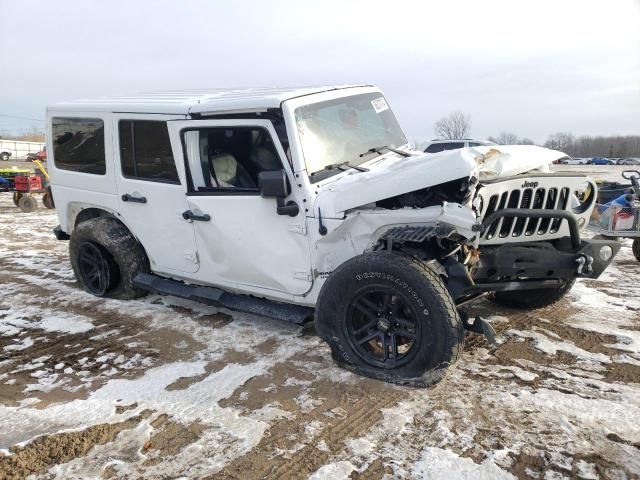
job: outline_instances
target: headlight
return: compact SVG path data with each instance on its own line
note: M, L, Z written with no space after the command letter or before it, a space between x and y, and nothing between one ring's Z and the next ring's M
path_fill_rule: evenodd
M584 202L591 194L593 189L591 183L587 181L585 181L576 188L575 192L574 192L579 201Z
M590 181L585 181L576 188L572 193L570 205L574 214L581 214L585 212L593 205L595 197L595 187Z

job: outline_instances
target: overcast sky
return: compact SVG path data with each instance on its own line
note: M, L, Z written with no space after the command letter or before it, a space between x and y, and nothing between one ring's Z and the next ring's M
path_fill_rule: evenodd
M17 131L43 123L7 117L11 115L42 120L47 103L77 98L170 89L252 86L288 86L342 83L372 83L382 88L410 140L432 139L434 121L455 109L471 114L473 137L483 138L507 130L542 143L551 132L570 131L576 134L640 134L640 0L592 1L453 1L439 2L390 0L384 1L159 1L153 0L66 1L0 0L0 131Z

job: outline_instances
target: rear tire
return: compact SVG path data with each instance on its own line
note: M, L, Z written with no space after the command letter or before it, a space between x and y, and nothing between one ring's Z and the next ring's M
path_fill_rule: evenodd
M37 207L37 201L32 195L28 194L22 194L18 201L18 206L22 212L27 213L33 212Z
M640 261L640 239L634 239L632 245L632 250L634 257L635 255L636 260Z
M519 309L533 309L545 307L554 304L565 296L571 289L575 283L575 279L570 279L562 286L555 288L548 288L527 290L495 292L493 299L494 302L504 306Z
M372 252L350 259L335 270L324 284L317 302L315 323L319 334L330 346L334 360L341 366L360 374L389 382L424 387L434 384L441 380L462 351L464 331L453 300L439 275L425 264L412 258L387 252Z
M149 273L149 262L143 248L124 225L113 217L99 217L80 223L73 231L69 245L70 260L76 277L85 290L97 296L121 299L131 299L143 296L148 292L135 287L133 280L138 273Z

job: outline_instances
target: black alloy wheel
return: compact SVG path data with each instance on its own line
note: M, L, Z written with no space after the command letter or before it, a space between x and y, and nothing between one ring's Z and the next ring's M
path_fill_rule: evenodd
M104 296L111 286L112 281L115 275L113 275L115 266L109 254L99 245L95 243L86 241L80 245L78 259L78 268L84 284L91 293L98 296Z
M419 349L421 336L419 317L410 304L399 291L390 286L368 286L357 292L347 304L345 323L346 333L353 349L362 360L368 364L380 368L396 368L409 362Z

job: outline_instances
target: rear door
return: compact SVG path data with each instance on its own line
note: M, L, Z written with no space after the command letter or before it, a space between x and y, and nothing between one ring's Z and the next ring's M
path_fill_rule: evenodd
M172 142L182 144L192 183L187 194L189 209L200 218L193 221L201 267L195 277L206 283L239 289L243 291L267 293L273 291L294 295L306 293L311 287L312 279L304 204L300 187L291 182L293 192L284 202L295 201L301 209L297 216L279 215L276 210L276 199L262 198L258 187L257 176L260 171L285 169L289 179L295 178L270 120L247 120L205 120L169 122Z
M183 212L188 210L183 166L176 164L168 132L167 120L184 117L156 115L116 114L114 120L114 144L116 163L116 180L120 213L124 222L137 237L147 252L153 271L178 276L182 273L194 273L199 267L193 224L183 218Z

